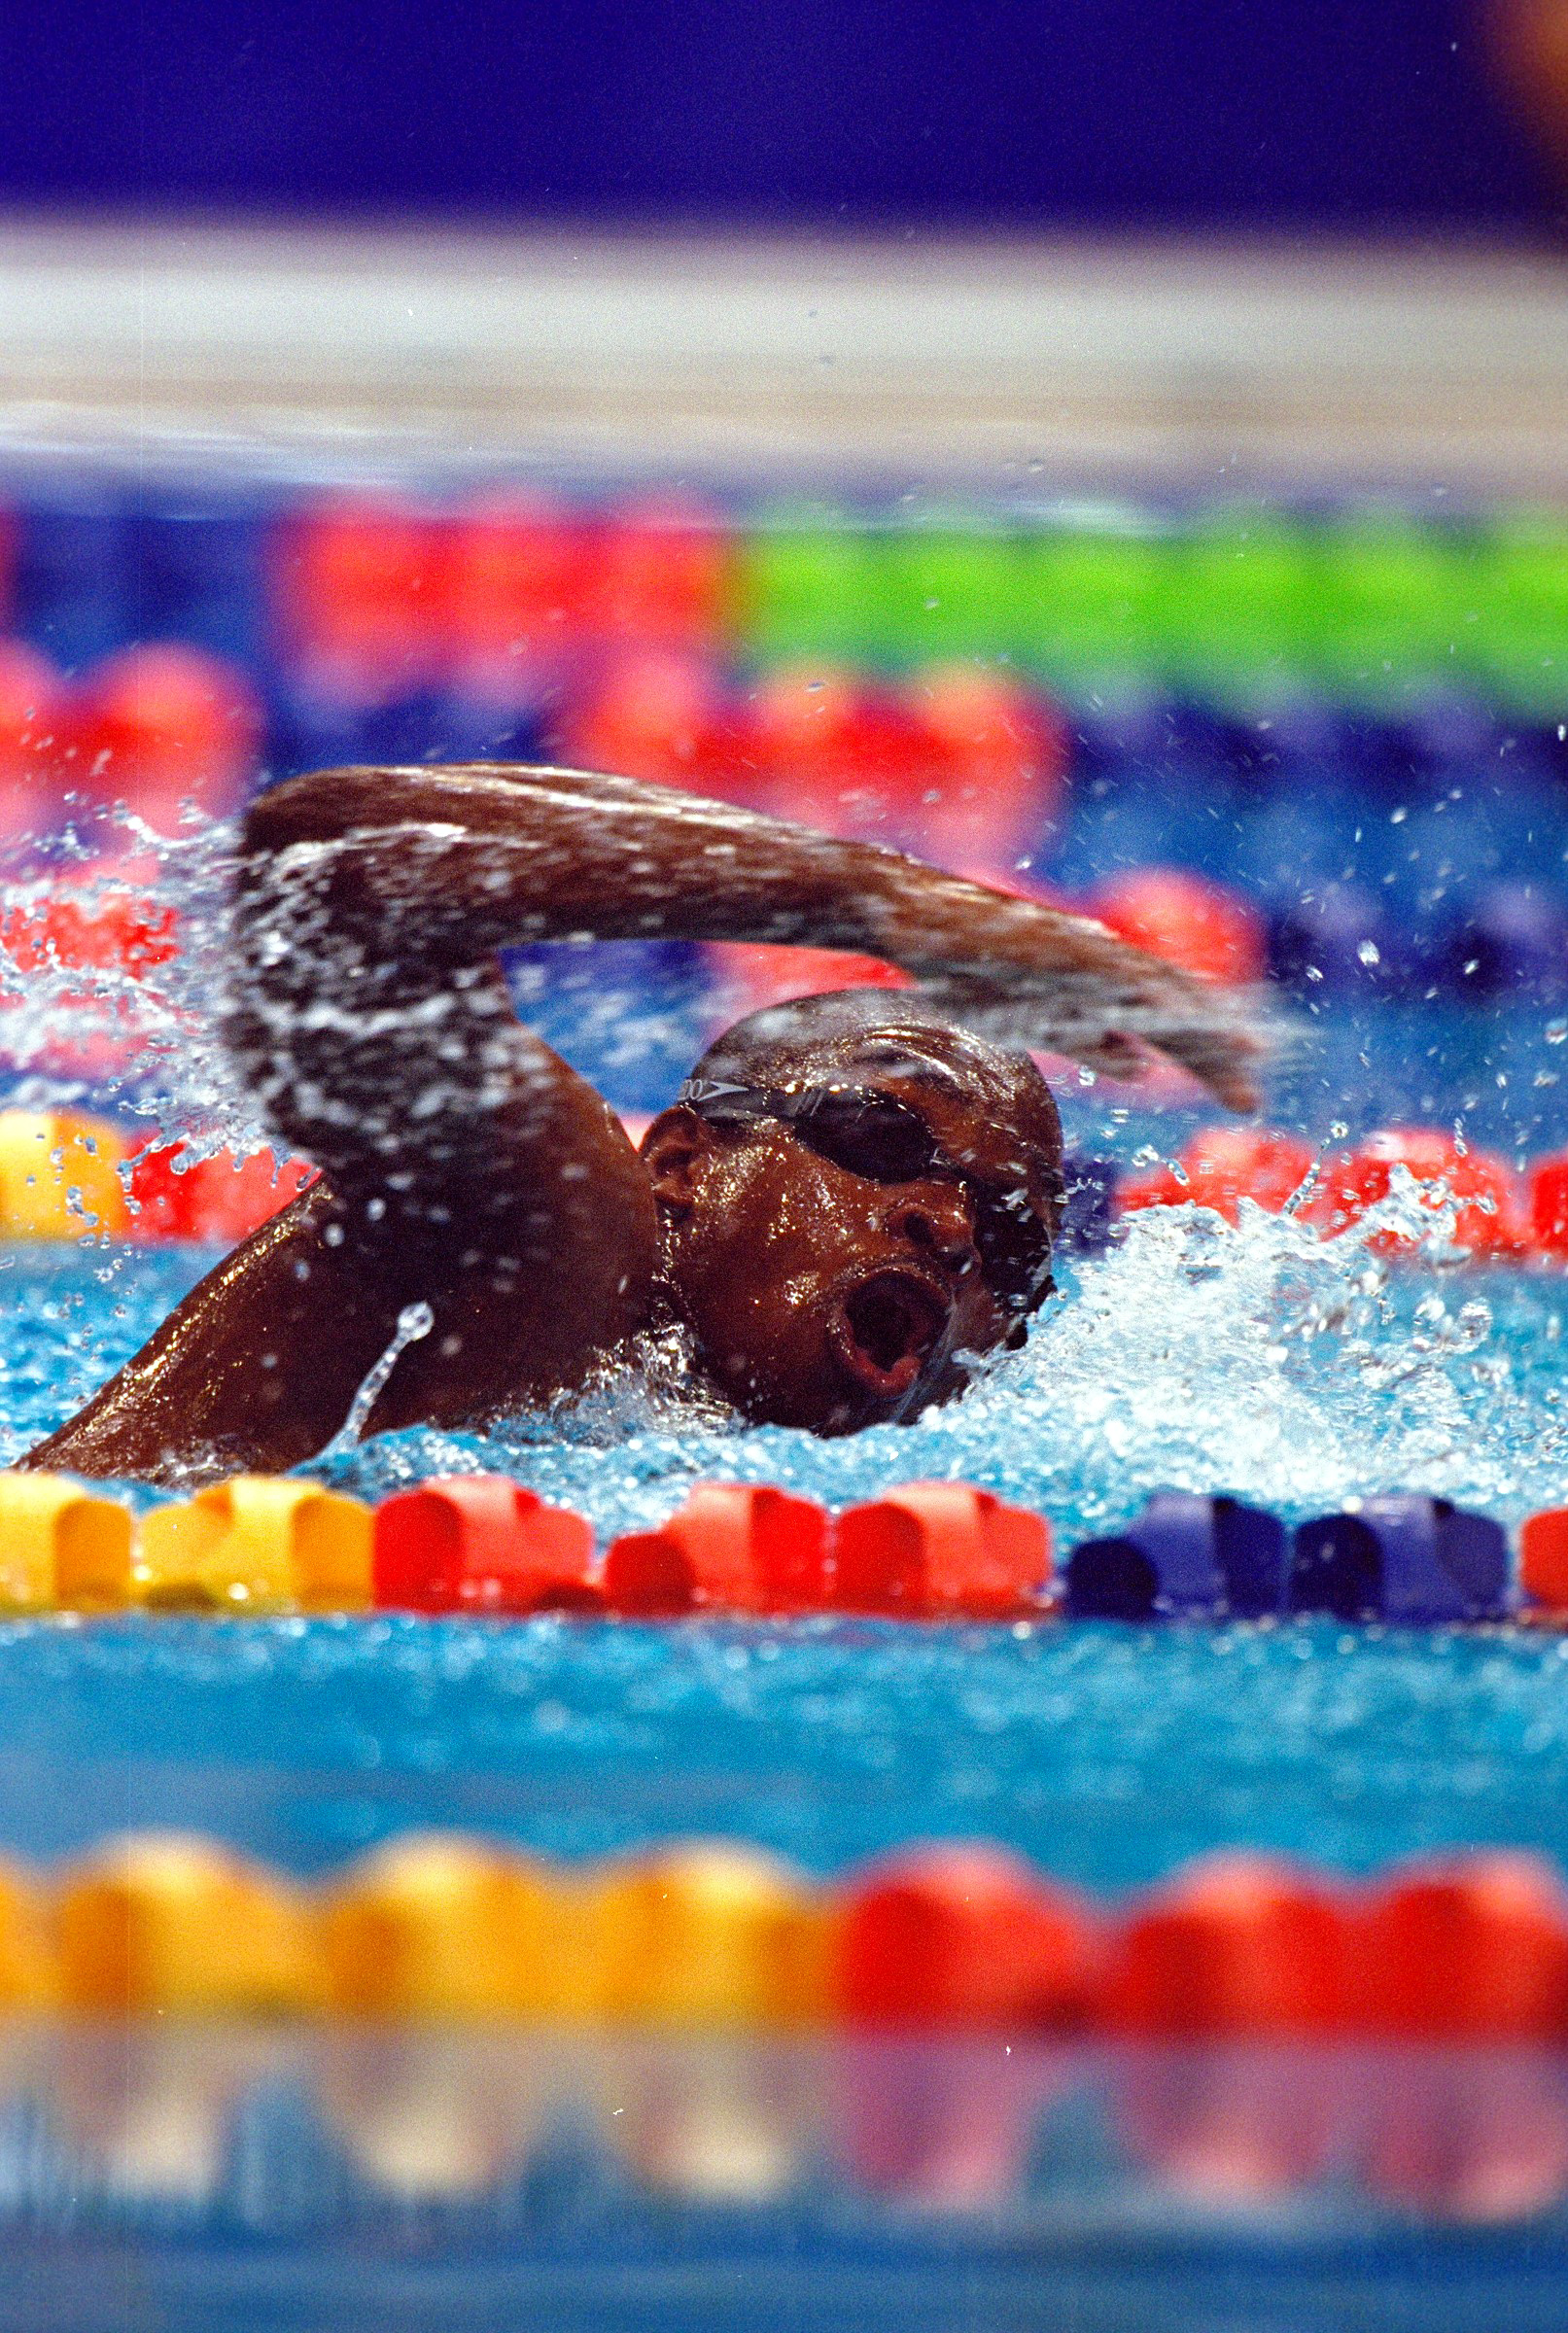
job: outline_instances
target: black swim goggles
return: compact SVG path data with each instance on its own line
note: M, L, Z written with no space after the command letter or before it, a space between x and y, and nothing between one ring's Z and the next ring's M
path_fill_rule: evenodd
M848 1085L817 1085L794 1089L762 1089L695 1077L684 1082L676 1099L714 1124L742 1124L767 1118L784 1125L813 1152L856 1176L887 1185L936 1179L960 1183L970 1201L976 1244L987 1283L1004 1308L1019 1316L1033 1311L1054 1289L1051 1275L1052 1231L1020 1186L1001 1193L982 1183L949 1159L919 1110L879 1089Z

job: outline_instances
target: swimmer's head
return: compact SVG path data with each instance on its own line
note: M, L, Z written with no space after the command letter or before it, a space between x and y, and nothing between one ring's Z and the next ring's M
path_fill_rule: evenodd
M677 1104L654 1121L642 1146L661 1217L664 1275L671 1298L695 1334L706 1366L730 1400L750 1418L831 1433L906 1415L962 1390L970 1359L1022 1341L1028 1317L1050 1289L1050 1256L1063 1206L1062 1130L1051 1093L1028 1056L1004 1052L943 1020L917 998L872 990L802 999L751 1015L721 1036L697 1064Z

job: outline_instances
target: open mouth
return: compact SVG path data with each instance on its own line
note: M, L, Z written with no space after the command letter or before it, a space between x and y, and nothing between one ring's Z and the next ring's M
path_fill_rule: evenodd
M943 1295L921 1278L900 1271L889 1270L860 1282L838 1306L830 1331L839 1361L863 1387L885 1399L908 1394L928 1364L948 1326L950 1307Z

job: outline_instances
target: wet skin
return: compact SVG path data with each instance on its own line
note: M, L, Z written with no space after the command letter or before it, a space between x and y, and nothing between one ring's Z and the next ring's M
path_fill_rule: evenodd
M1060 1217L1061 1138L1054 1110L998 1113L962 1032L934 1028L916 1033L909 1019L890 1015L903 1053L926 1056L894 1072L875 1066L876 1025L863 1045L836 1048L825 1074L892 1097L921 1115L952 1167L909 1181L873 1180L817 1155L784 1125L710 1129L688 1108L669 1111L649 1129L644 1147L664 1228L664 1269L714 1382L745 1414L822 1432L845 1432L950 1398L969 1380L965 1361L1022 1341L1021 1315L989 1285L976 1240L975 1191L1022 1196L1053 1236Z
M1156 1047L1182 1061L1233 1106L1249 1103L1249 1035L1207 992L1087 923L948 877L902 856L631 782L577 773L487 767L319 773L273 789L245 821L236 885L237 962L228 1032L237 1062L280 1139L320 1164L323 1178L207 1276L121 1373L25 1464L165 1481L295 1466L329 1443L410 1306L429 1306L434 1325L400 1355L373 1408L372 1427L465 1424L572 1391L661 1313L684 1317L707 1374L749 1416L831 1433L902 1414L962 1387L964 1361L1017 1337L1019 1322L987 1286L975 1243L974 1192L1013 1193L1050 1221L1060 1152L1053 1106L999 1080L993 1050L945 1020L999 1013L1038 1043L1126 1072ZM854 949L905 964L941 1000L889 999L889 1042L865 1027L804 1041L767 1063L767 1085L841 1081L889 1093L920 1111L942 1154L936 1170L895 1185L835 1166L782 1124L714 1125L682 1106L657 1119L638 1156L604 1099L515 1019L495 952L517 941L592 936L765 940Z

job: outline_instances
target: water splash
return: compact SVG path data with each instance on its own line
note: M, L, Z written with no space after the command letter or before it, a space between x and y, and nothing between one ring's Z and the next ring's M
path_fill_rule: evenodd
M321 1454L321 1462L327 1463L359 1448L375 1405L402 1352L431 1334L436 1318L431 1305L422 1301L405 1306L399 1313L393 1338L359 1386L342 1427Z
M1044 1508L1068 1532L1116 1524L1157 1487L1227 1488L1300 1515L1360 1492L1422 1487L1513 1515L1557 1500L1567 1453L1558 1382L1559 1281L1528 1275L1457 1273L1453 1208L1400 1170L1382 1206L1335 1241L1244 1203L1236 1230L1194 1206L1137 1216L1109 1256L1079 1266L1021 1354L998 1361L960 1405L833 1444L782 1429L750 1429L692 1396L681 1354L652 1345L579 1400L472 1433L366 1433L384 1376L372 1372L349 1424L318 1470L373 1494L435 1472L502 1467L616 1530L659 1519L701 1476L781 1480L841 1505L916 1476L970 1479ZM14 1093L36 1107L83 1098L185 1134L196 1153L265 1139L217 1035L227 968L232 829L199 822L168 841L121 813L103 828L52 845L48 875L23 855L0 856L0 1036L16 1066ZM77 1256L6 1259L9 1327L0 1372L1 1452L14 1456L77 1405L144 1340L194 1271L192 1260L108 1252L87 1242ZM83 970L38 943L38 918L61 876L84 908L150 896L176 918L180 944L146 963ZM1381 1251L1390 1234L1416 1238L1424 1263L1407 1271ZM413 1337L401 1324L385 1369Z
M1557 1375L1561 1284L1551 1278L1452 1270L1452 1212L1406 1175L1363 1223L1331 1241L1244 1202L1237 1228L1193 1205L1135 1216L1108 1256L1080 1265L1022 1353L1001 1358L960 1403L833 1443L781 1428L756 1428L686 1400L672 1375L625 1370L584 1397L471 1434L419 1429L369 1439L356 1454L317 1463L333 1480L375 1497L433 1473L499 1468L591 1515L603 1531L647 1526L669 1513L697 1479L774 1480L841 1506L914 1478L966 1479L1045 1510L1068 1535L1119 1524L1156 1488L1227 1489L1299 1518L1360 1493L1422 1489L1516 1516L1558 1498L1568 1450ZM1418 1267L1380 1252L1391 1235L1423 1242Z
M219 1032L230 958L228 902L236 838L232 825L195 818L176 837L161 836L128 811L119 809L38 847L16 843L0 853L0 1056L7 1067L7 1099L32 1108L85 1106L178 1133L197 1158L227 1145L244 1152L267 1141L254 1105L235 1075Z

